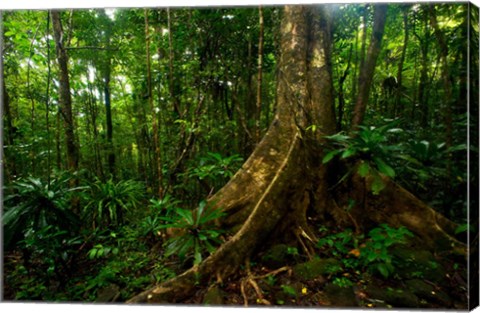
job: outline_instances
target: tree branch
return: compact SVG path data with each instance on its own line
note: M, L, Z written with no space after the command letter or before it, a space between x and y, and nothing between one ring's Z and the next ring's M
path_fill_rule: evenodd
M90 46L85 46L81 47L66 47L63 49L68 50L100 50L115 51L119 51L119 48L104 47Z

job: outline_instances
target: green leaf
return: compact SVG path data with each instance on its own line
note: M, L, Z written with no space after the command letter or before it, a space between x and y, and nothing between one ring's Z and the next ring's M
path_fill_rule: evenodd
M350 137L341 133L339 133L329 136L325 136L325 138L334 141L341 142L345 142L351 139Z
M468 149L468 148L467 144L461 144L459 145L458 145L451 147L448 149L447 150L448 152L463 151L469 150Z
M342 153L341 158L344 159L352 156L356 154L357 153L357 149L353 147L351 147L347 149Z
M457 234L465 232L468 230L469 226L468 224L463 224L461 225L460 225L456 228L454 232L456 233L454 234Z
M376 175L374 175L374 177L371 188L374 195L379 195L380 191L384 189L385 187L385 185L382 180L380 176Z
M370 171L370 167L368 163L367 162L363 162L359 165L357 173L362 177L366 177L369 173Z
M8 31L4 33L5 37L11 37L16 35L17 34L13 31Z
M200 247L197 243L195 246L194 259L194 264L197 265L201 263L202 259L201 250L200 252Z
M93 259L95 258L97 253L97 249L94 248L90 250L88 254L89 259Z
M398 133L403 132L403 129L399 128L394 128L390 129L386 132L391 133Z
M189 225L194 225L195 223L193 217L193 215L191 211L182 209L179 209L175 212L179 215L185 219Z
M387 266L385 265L387 264L381 263L377 265L377 269L384 278L388 278L390 274L390 273Z
M396 158L401 159L413 164L418 165L416 166L420 166L423 164L416 159L408 155L400 154L396 155L393 156Z
M377 166L380 172L384 174L389 177L393 178L395 177L395 173L394 169L387 164L381 159L377 157L374 157L373 159Z
M322 160L322 163L325 164L329 162L331 160L342 151L340 150L333 150L326 154Z
M197 216L195 225L200 225L201 220L203 213L204 210L206 206L206 201L204 200L200 202L198 206Z
M281 285L282 290L287 294L291 296L296 296L296 292L294 288L292 286L286 285Z

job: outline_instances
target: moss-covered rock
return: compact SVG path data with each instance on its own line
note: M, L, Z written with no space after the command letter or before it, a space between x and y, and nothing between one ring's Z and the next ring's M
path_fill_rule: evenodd
M386 304L389 304L395 307L416 308L418 308L420 304L418 297L413 293L411 291L402 289L386 288L382 288L375 286L370 285L366 288L365 292L369 295L370 298L385 301Z
M391 252L398 259L397 271L397 275L405 279L425 278L426 279L437 283L441 283L445 282L445 278L446 272L444 267L439 263L436 260L432 253L426 250L418 250L408 247L398 247Z
M295 277L300 280L311 280L323 275L327 275L334 274L338 273L342 271L341 263L337 260L332 258L324 259L318 259L318 258L307 262L295 265L293 268L293 273Z
M284 244L273 245L262 257L261 260L264 265L270 268L279 268L288 264L293 261L298 261L299 258L298 253L296 256L293 252L295 248Z
M325 287L324 291L328 298L331 304L337 307L357 307L358 305L353 288L351 287L341 287L334 284L329 284Z
M110 302L114 302L119 298L120 294L120 287L114 284L111 284L99 290L95 302L102 303Z
M209 288L204 296L203 301L204 304L215 305L220 305L224 304L224 299L225 293L221 290L219 286L215 285L214 285Z
M452 301L448 295L444 291L438 290L433 286L419 279L413 279L405 282L406 287L420 298L436 304L441 304L442 306L449 307L452 305Z

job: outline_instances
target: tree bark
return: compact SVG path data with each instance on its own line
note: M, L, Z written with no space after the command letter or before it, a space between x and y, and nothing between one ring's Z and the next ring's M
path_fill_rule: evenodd
M337 126L336 128L337 132L340 132L342 128L342 122L344 113L345 103L344 84L347 78L350 71L351 66L351 62L353 46L351 44L347 63L347 66L345 70L339 80L338 91L338 104L339 102L338 109Z
M57 54L57 60L59 68L58 75L60 86L59 94L60 112L64 122L67 153L67 168L74 173L78 168L79 156L79 150L75 139L74 130L74 126L72 110L72 103L70 89L70 85L68 69L68 56L63 45L63 30L59 11L51 11L51 15Z
M363 123L373 78L376 62L381 49L381 45L386 19L388 5L384 4L375 4L373 31L365 62L360 68L359 83L358 82L359 88L355 104L352 121L352 129L355 129Z

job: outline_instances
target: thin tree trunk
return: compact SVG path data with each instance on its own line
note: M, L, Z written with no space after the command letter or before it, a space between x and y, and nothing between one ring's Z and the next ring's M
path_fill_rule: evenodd
M13 120L11 112L10 104L10 100L7 91L4 77L5 77L2 72L2 93L3 113L4 117L5 129L6 130L4 138L6 139L6 143L9 148L14 145L14 130L12 122Z
M111 98L111 91L110 87L112 66L112 59L110 53L111 40L112 32L112 25L110 20L106 14L105 10L101 10L100 13L102 17L104 22L105 32L104 34L105 38L105 50L104 55L101 63L102 65L103 83L105 107L106 126L107 136L107 160L109 172L112 177L115 177L115 152L113 142L113 125L112 121Z
M56 161L56 165L58 170L62 170L64 167L62 164L62 159L60 132L60 123L61 125L60 119L61 113L60 108L58 108L56 114L55 135L55 139Z
M351 85L352 83L351 100L351 107L350 111L353 111L355 100L356 100L358 84L358 78L357 78L359 66L358 43L358 37L359 33L358 28L358 26L355 33L354 60L354 67Z
M264 35L264 22L263 11L262 6L259 6L259 31L258 54L257 77L257 96L256 100L255 123L255 141L257 144L260 140L260 125L262 102L262 79L263 57Z
M360 58L360 72L363 67L364 69L367 41L367 34L368 26L367 28L368 16L368 12L369 4L365 4L363 8L362 22L363 26L362 33L361 47Z
M72 103L70 91L70 85L68 69L68 57L62 41L63 37L63 32L60 15L60 11L51 11L52 22L57 53L57 60L59 67L58 77L60 85L59 96L60 110L64 123L67 152L67 168L74 173L78 168L79 156L79 152L75 138L73 117L72 110Z
M154 162L157 176L155 180L156 180L157 194L159 197L163 197L163 181L162 164L159 143L158 122L156 110L153 99L152 81L151 72L150 47L150 35L149 30L148 9L144 9L145 25L146 49L147 78L148 100L151 112L152 119L152 123L154 156Z
M175 84L174 67L173 63L174 59L173 38L171 22L171 15L170 8L167 8L167 25L168 29L169 49L169 88L170 96L173 106L175 114L176 112L177 117L181 119L183 115L180 110L180 104L177 96L175 93Z
M365 114L367 106L375 68L378 56L381 49L381 45L386 19L388 5L384 4L376 4L374 14L374 24L370 43L364 65L360 70L359 81L359 89L354 109L352 121L352 129L355 129L362 124Z
M337 124L336 128L337 132L341 131L345 105L344 83L346 80L350 71L352 55L353 45L350 45L350 49L346 68L339 80L338 95L338 102L339 100L338 111Z
M115 178L115 154L113 144L113 128L112 119L111 104L110 81L111 72L110 67L110 60L108 60L105 71L104 82L104 90L105 106L106 120L107 132L108 154L108 166L110 174Z
M448 63L448 48L445 36L443 32L440 29L437 21L435 7L430 5L429 9L430 17L430 23L434 31L440 51L440 58L442 66L442 74L441 74L444 87L444 103L443 118L445 125L445 138L447 151L453 144L453 135L452 98L453 100L452 91L452 83L450 79L450 71ZM450 151L447 156L446 173L447 177L445 181L445 193L450 190L452 175L452 154Z
M14 144L14 131L12 121L12 117L10 105L10 100L7 91L5 80L5 75L3 59L4 47L4 34L3 13L0 9L0 82L1 86L0 93L0 98L2 105L0 109L2 110L2 117L6 132L5 132L1 141L5 147L5 142L8 149L12 149ZM5 159L5 151L6 150L2 149L2 158L5 164L2 168L4 176L9 181L14 180L17 174L16 169L15 162L10 162Z
M423 16L424 28L424 38L421 38L418 34L414 32L414 34L420 42L421 58L421 62L420 79L418 87L418 100L420 104L422 112L420 122L423 127L427 127L429 123L429 114L428 91L427 87L428 83L428 68L429 64L428 59L430 38L430 34L428 20L428 12L424 12Z
M401 57L399 61L397 73L397 85L395 99L395 104L394 109L393 116L396 117L400 108L401 102L401 96L403 80L403 68L406 55L407 47L409 39L408 11L410 7L402 7L403 11L404 33L404 40ZM403 109L402 112L403 114Z
M31 59L34 53L34 49L33 47L40 27L39 23L36 30L30 43L29 57L27 61L27 96L31 102L30 117L30 129L32 137L36 136L36 129L35 131L36 123L35 125L36 118L35 101L32 90L30 81ZM36 145L37 147L36 141L33 141L30 150L30 156L32 169L31 170L33 176L37 175L36 174L36 165L37 161L36 152Z
M47 68L48 68L47 72L46 93L46 100L45 107L46 105L45 116L46 123L47 141L47 178L48 186L50 186L51 159L51 138L49 121L50 101L50 89L51 71L50 40L50 13L51 12L47 11L46 28L46 33L45 40L46 38L47 60Z
M468 49L469 48L465 47L457 50L456 62L455 66L459 69L459 78L458 82L459 88L458 96L455 102L455 105L453 109L454 113L463 114L466 109L468 90L468 67L469 63L468 56ZM467 7L463 21L460 27L460 36L467 41L469 40L469 21L470 9L471 8ZM466 4L468 7L471 4ZM472 44L469 45L472 46Z
M97 125L97 121L98 111L96 105L96 98L93 91L93 86L89 81L88 85L89 95L88 108L88 112L90 116L91 121L91 125L93 136L93 147L94 157L95 163L94 161L95 174L103 179L105 177L104 173L102 160L101 155L101 151L98 137L99 137Z
M249 36L248 40L247 55L246 74L247 76L245 81L246 95L244 99L244 107L245 115L248 127L250 131L249 133L253 135L250 138L247 132L244 133L244 158L248 157L254 149L255 140L255 127L254 123L255 115L254 117L255 108L253 108L252 77L251 67L252 67L251 61L252 59L252 40Z

